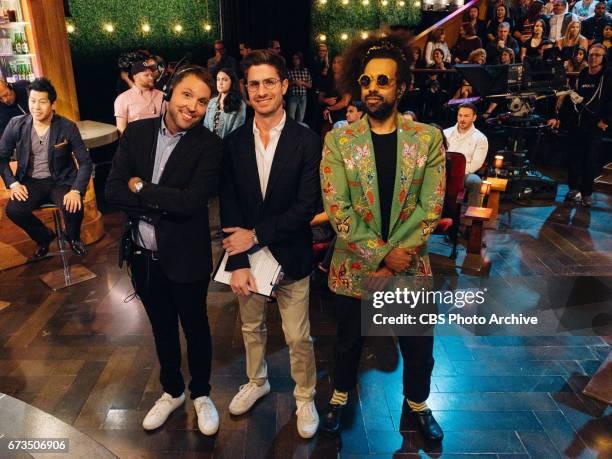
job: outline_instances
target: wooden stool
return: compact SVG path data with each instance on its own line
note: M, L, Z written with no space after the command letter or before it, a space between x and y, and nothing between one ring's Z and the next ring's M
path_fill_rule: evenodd
M482 236L483 238L484 223L490 220L493 209L480 207L469 207L463 216L472 220L465 258L462 267L462 272L484 275L489 273L491 264L486 255L486 250L483 246Z
M67 249L65 237L62 228L61 211L59 207L50 203L41 205L40 210L52 213L55 226L55 233L57 238L58 248L58 252L52 252L47 255L53 256L59 255L62 261L62 269L55 270L38 277L49 287L55 291L96 277L95 274L80 264L72 266L69 265L67 254L71 249Z
M499 205L500 201L501 193L505 191L507 186L508 179L491 177L483 179L491 183L490 193L489 193L487 205L488 208L492 209L492 213L490 219L484 227L489 228L497 229L498 227Z

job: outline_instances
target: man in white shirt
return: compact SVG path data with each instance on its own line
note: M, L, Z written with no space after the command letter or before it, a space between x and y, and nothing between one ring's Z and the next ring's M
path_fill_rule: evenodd
M550 17L549 22L549 39L554 43L565 35L568 26L571 21L579 21L578 17L572 13L566 12L567 8L567 4L566 0L554 0L552 9L553 13Z
M473 206L480 206L480 186L482 181L476 173L482 166L486 158L488 150L488 141L486 137L482 132L475 128L474 123L477 117L477 112L476 108L473 104L468 103L460 105L457 116L457 124L443 131L448 143L448 151L461 153L466 157L465 186L468 190L468 205Z
M281 266L284 276L275 292L286 342L289 348L291 375L295 383L297 430L302 438L314 437L319 424L319 417L314 402L316 379L315 360L309 320L309 275L312 269L312 236L310 222L318 210L321 193L319 175L321 152L320 139L314 132L286 116L283 106L283 96L289 88L284 58L267 50L257 50L247 55L242 61L248 94L256 116L224 138L225 148L219 194L224 235L223 246L228 256L225 270L231 272L230 286L238 298L246 356L247 383L242 385L229 405L229 413L240 416L250 410L257 400L270 392L265 354L267 337L266 324L266 297L259 294L248 253L266 247Z

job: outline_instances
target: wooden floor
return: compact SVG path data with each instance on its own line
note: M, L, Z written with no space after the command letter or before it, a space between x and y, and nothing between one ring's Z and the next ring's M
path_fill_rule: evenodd
M174 413L164 427L150 434L141 430L142 417L160 395L157 363L148 321L138 299L129 300L132 289L127 275L115 266L120 216L114 212L104 216L106 235L81 262L98 275L95 279L52 294L36 277L58 267L59 259L48 259L0 273L0 391L41 409L95 439L119 457L332 458L399 457L500 458L612 458L612 409L580 394L582 389L610 351L610 342L597 337L522 337L437 338L435 350L436 363L429 402L447 436L440 447L427 446L402 414L401 358L390 339L370 339L364 351L358 393L353 395L341 439L335 440L321 435L307 442L297 436L288 357L276 309L270 308L268 362L272 391L246 416L230 417L227 404L244 381L244 354L235 299L228 289L212 284L207 304L214 338L212 395L222 419L219 434L210 439L200 434L191 401ZM552 275L612 275L612 199L596 193L593 209L576 208L559 202L528 206L506 206L501 215L501 230L487 232L487 241L493 266L491 276ZM329 375L335 330L333 312L324 295L312 293L311 322L318 368L317 404L322 410L329 396ZM447 253L450 248L440 239L432 240L432 251Z

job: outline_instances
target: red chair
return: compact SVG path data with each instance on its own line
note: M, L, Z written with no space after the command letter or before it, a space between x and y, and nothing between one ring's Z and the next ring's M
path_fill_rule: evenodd
M453 152L446 152L446 164L447 168L446 177L446 191L443 209L441 218L433 234L444 234L449 236L453 244L452 250L449 258L454 259L457 257L457 242L460 222L461 204L465 194L464 184L466 161L464 154Z

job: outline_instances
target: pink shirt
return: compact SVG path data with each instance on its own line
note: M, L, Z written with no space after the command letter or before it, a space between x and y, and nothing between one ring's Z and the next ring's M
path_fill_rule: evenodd
M136 86L133 87L120 94L116 99L114 105L115 117L126 118L128 123L138 120L159 116L163 100L163 93L157 89L147 90L141 90Z

